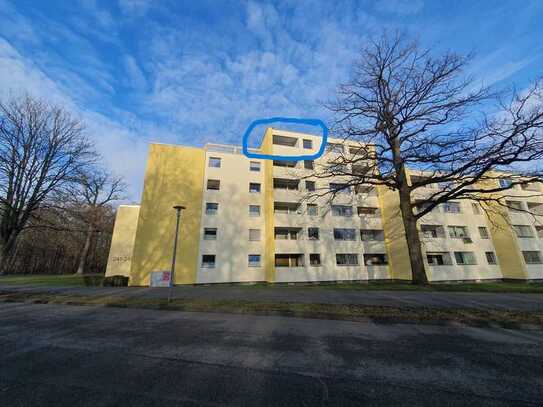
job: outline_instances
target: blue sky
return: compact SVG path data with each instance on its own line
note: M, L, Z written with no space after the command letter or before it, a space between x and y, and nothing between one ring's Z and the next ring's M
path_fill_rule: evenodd
M90 136L112 170L125 176L130 185L130 200L139 201L142 185L147 143L153 141L201 146L207 142L240 144L243 132L252 119L276 116L314 117L327 120L329 116L320 103L332 97L337 85L349 78L352 62L368 37L385 29L404 30L438 52L450 49L461 53L476 52L476 57L469 72L485 84L500 87L514 85L521 89L543 74L543 1L432 1L428 0L330 1L184 1L110 0L52 1L0 0L0 97L26 92L61 103L85 121Z

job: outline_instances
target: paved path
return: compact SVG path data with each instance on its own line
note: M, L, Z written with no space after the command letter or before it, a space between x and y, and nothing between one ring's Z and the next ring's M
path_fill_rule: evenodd
M131 406L332 406L390 405L423 406L534 406L543 404L543 331L531 331L414 325L377 325L369 323L206 313L169 312L146 310L16 303L0 304L0 406Z
M173 297L178 298L224 300L240 300L266 302L292 302L315 303L351 304L422 307L455 308L500 309L534 311L543 311L543 294L466 293L448 292L373 291L337 289L318 287L307 288L301 287L262 287L240 286L178 286L173 289ZM75 288L71 287L43 288L23 286L0 285L0 291L5 290L27 292L48 292L68 294L103 296L119 296L139 298L166 298L168 294L168 288L139 288L135 287L119 288L85 287Z

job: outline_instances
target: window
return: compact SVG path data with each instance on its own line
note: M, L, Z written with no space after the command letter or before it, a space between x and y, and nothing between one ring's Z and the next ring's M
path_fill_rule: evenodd
M319 228L317 227L309 227L308 230L308 239L311 240L319 240Z
M361 240L364 241L383 241L384 239L384 231L379 229L361 229L360 232Z
M310 160L304 160L304 168L306 169L313 170L314 168L314 161Z
M490 251L486 251L485 254L487 262L489 265L493 265L497 264L496 256L494 252Z
M481 240L482 239L489 239L489 236L487 228L485 227L479 226L481 227L478 227L479 232Z
M427 252L426 256L428 264L432 266L451 265L452 263L451 258L448 252Z
M309 254L310 266L320 266L321 264L320 254L316 253Z
M273 188L275 189L294 190L298 190L299 186L299 180L294 179L290 179L274 178L273 181Z
M358 216L364 216L375 217L379 215L379 212L377 207L357 207L357 212Z
M359 264L358 261L358 255L356 254L336 254L336 264L339 266L355 266Z
M542 262L541 255L540 251L523 251L522 253L526 264L541 264Z
M376 190L374 186L368 185L356 185L355 188L354 186L355 194L359 194L376 195Z
M364 147L362 146L358 146L354 147L350 146L348 152L349 150L349 154L354 155L358 155L364 152L365 152Z
M202 258L202 268L214 268L215 266L215 255L203 255Z
M467 232L467 227L463 226L448 226L449 236L452 238L464 238L469 237L468 230Z
M219 204L217 203L213 203L207 202L205 211L206 215L216 215L218 211Z
M499 178L499 183L500 187L504 188L508 188L511 187L512 183L511 179L505 178L501 178L500 180Z
M439 225L435 225L423 224L421 226L421 232L424 238L440 238L444 237L444 230L443 226Z
M261 187L260 183L250 183L249 186L249 192L252 193L260 193Z
M426 201L420 200L415 200L415 206L417 213L421 212L424 210L425 210L430 207L431 203Z
M443 204L443 209L445 213L461 213L461 207L459 202L448 202Z
M332 205L331 210L332 208L332 215L334 216L351 217L353 213L352 207L351 206L341 205Z
M274 160L273 162L273 166L278 167L295 168L297 164L297 161L285 160Z
M307 204L307 212L309 216L317 216L318 214L318 208L316 204Z
M379 265L384 265L388 264L386 254L377 253L375 254L364 254L364 263L366 266Z
M275 267L303 267L304 263L304 254L275 254Z
M249 241L260 241L261 236L260 229L249 229Z
M540 183L532 182L533 183L521 184L521 188L522 190L538 192L540 191Z
M541 202L527 202L528 211L532 214L540 216L543 216L543 203Z
M335 241L336 240L348 240L352 241L356 240L356 234L355 229L335 228L334 228L333 232Z
M481 214L481 207L478 203L474 202L472 202L472 206L473 212L476 216L477 215Z
M260 206L258 205L249 205L249 216L254 217L259 217L260 215Z
M286 202L274 202L274 213L283 214L297 214L301 213L300 208L300 204L298 203Z
M220 181L218 180L208 179L207 182L207 190L220 190Z
M212 168L220 168L221 166L221 159L216 157L210 157L208 166Z
M332 143L328 142L326 147L326 151L331 152L343 153L343 145L338 143Z
M315 181L310 181L306 180L305 183L305 189L308 191L312 192L316 190L316 188Z
M351 188L348 184L336 183L330 183L329 186L331 192L334 193L344 193L348 194L351 193Z
M275 145L280 145L284 146L295 147L297 143L297 138L290 137L277 135L273 135L272 143Z
M261 263L261 256L257 254L249 254L248 257L248 266L251 267L260 267Z
M506 200L506 206L512 211L521 211L523 210L523 206L521 201Z
M536 231L537 235L539 238L543 238L543 226L535 226Z
M257 161L250 161L250 171L259 172L260 172L261 167L261 163Z
M216 240L217 238L217 228L204 228L204 240Z
M300 228L275 227L274 230L274 238L277 240L298 240L298 235L301 230Z
M456 263L459 265L474 265L476 264L476 260L475 256L473 252L454 252Z
M303 139L303 148L306 149L312 149L313 146L312 141L313 140L307 139Z
M522 238L533 238L534 236L532 228L528 225L513 225L513 228L516 233L517 237Z

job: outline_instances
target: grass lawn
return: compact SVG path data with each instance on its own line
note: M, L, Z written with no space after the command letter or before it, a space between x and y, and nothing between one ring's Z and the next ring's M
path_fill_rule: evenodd
M507 282L456 283L448 284L435 284L421 287L407 283L385 282L372 282L368 283L338 283L299 285L269 285L262 283L250 285L233 285L248 289L273 287L288 290L347 290L370 291L437 291L460 292L483 292L506 293L543 293L543 283ZM75 275L7 275L0 277L0 285L24 285L40 287L57 287L61 286L74 287L93 286L100 285L102 276L96 275L79 276Z
M77 287L81 287L86 286L85 279L86 277L78 275L5 275L0 277L0 285L24 285L40 287L56 287L60 286Z

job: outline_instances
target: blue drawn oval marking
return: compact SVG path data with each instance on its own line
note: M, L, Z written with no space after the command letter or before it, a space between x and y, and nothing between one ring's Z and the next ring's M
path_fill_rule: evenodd
M322 120L318 119L306 119L282 117L274 117L266 119L259 119L252 122L244 133L242 143L243 154L249 158L253 158L273 160L285 160L289 161L308 160L313 160L319 158L324 152L326 146L328 135L328 129ZM248 149L248 138L256 126L266 124L271 124L274 123L286 123L303 124L317 126L322 129L322 140L320 148L316 153L312 154L293 156L285 156L269 154L263 154L251 152Z

